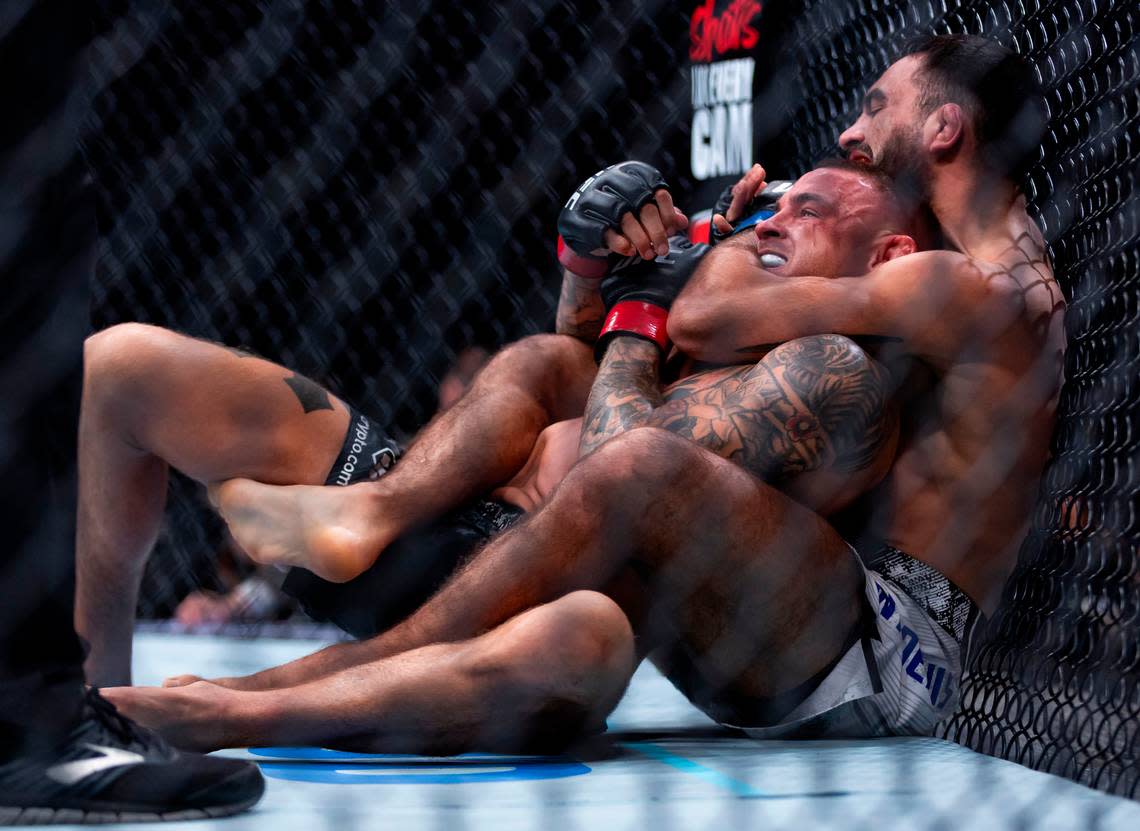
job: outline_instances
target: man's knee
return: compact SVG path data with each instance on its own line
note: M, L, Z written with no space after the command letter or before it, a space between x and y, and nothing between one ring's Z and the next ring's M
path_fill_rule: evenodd
M596 371L591 350L582 342L566 335L550 334L539 334L526 337L505 347L495 355L481 373L485 379L496 384L507 383L522 387L532 392L552 409L557 410L559 419L579 415L584 402L576 402L576 408L562 405L564 399L584 397Z
M627 670L633 658L633 634L628 620L616 603L605 595L594 591L582 590L573 592L546 606L548 617L542 624L559 664L568 668L571 677L593 681Z
M89 390L94 393L108 392L110 388L152 378L153 362L169 348L171 341L179 336L168 330L152 325L131 322L114 325L89 336L85 342L84 354L85 372Z
M714 455L687 439L660 428L644 427L630 430L611 439L578 463L573 474L585 490L594 494L601 503L611 503L615 496L632 491L648 495L667 492L696 482Z
M632 629L622 610L611 600L598 592L579 591L529 611L512 622L504 642L481 656L482 672L491 672L500 678L500 698L511 701L511 709L518 717L517 723L498 725L500 733L493 742L500 747L535 752L556 752L584 734L602 729L606 715L615 707L625 689L634 666L635 654Z

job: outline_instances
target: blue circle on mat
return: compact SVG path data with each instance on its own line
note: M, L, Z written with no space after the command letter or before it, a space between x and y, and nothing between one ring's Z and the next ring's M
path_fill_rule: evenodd
M577 761L546 757L499 756L492 754L467 754L449 759L431 760L421 756L402 754L363 754L315 748L250 748L251 755L272 759L297 760L286 762L259 762L262 772L268 777L280 780L329 784L369 784L373 785L479 783L510 781L530 781L565 778L589 773L589 767ZM416 764L400 764L411 759L417 760ZM376 763L359 761L375 759Z

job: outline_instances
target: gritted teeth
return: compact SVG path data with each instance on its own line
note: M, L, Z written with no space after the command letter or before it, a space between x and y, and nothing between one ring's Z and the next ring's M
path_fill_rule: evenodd
M783 265L787 262L786 258L780 255L771 253L766 253L761 255L760 260L761 264L765 267L770 268L778 267Z

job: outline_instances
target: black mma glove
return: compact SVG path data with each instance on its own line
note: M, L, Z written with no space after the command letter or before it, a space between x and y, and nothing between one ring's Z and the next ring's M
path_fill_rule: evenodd
M733 230L728 234L718 231L715 223L710 224L709 245L714 245L770 217L776 212L778 199L795 183L789 180L774 180L768 182L763 190L746 205L742 216L733 226ZM726 216L733 200L732 185L724 189L718 198L713 209L713 215L720 214Z
M600 288L608 313L595 347L595 356L600 361L610 340L619 335L634 336L654 343L665 353L668 349L669 343L666 331L667 314L674 300L689 280L709 246L690 242L686 236L679 234L669 238L669 253L648 262L635 257L625 258L602 282Z
M605 248L604 234L607 229L620 229L620 217L627 212L635 212L654 199L655 191L669 188L658 169L639 161L626 161L603 169L584 181L566 203L558 218L558 258L563 267L579 276L598 279L608 273L611 265L606 256L594 255L594 251Z

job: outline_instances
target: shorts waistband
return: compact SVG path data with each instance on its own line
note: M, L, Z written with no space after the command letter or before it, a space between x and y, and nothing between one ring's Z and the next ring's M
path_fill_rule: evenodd
M522 508L502 501L491 499L478 499L461 509L457 515L457 520L466 524L488 539L498 535L517 522L526 513Z
M877 572L898 586L923 608L929 617L961 645L967 645L973 630L982 615L973 600L947 577L931 566L890 545L885 544L864 555L860 555L866 567Z
M400 446L396 441L382 432L366 415L349 406L350 420L342 447L326 479L325 485L345 486L368 480L376 480L390 469L402 453Z

